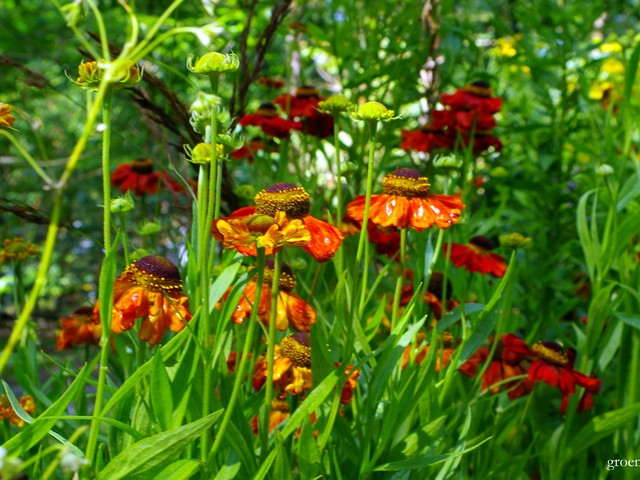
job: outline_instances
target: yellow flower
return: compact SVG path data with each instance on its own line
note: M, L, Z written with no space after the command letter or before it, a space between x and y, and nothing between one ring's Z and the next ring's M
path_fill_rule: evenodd
M11 114L12 109L11 105L1 102L0 103L0 127L10 127L15 123L15 118Z
M75 83L79 86L87 89L96 90L103 79L107 70L101 64L106 65L105 59L100 62L92 61L86 62L82 61L78 68L78 77ZM133 87L141 81L143 74L143 69L136 64L129 60L126 60L113 76L109 83L115 88L128 88Z
M493 50L497 56L502 57L512 57L517 55L517 51L514 46L510 39L506 38L500 38L496 40L496 45Z
M599 100L603 99L605 92L614 88L614 84L609 81L605 81L593 85L589 92L589 98L595 100Z
M4 239L4 249L0 251L0 264L8 260L19 261L24 261L30 256L37 255L39 252L39 248L34 244L30 242L29 243L25 243L23 238L19 237L15 237L12 239Z
M610 74L623 74L625 69L622 62L614 58L607 58L603 63L601 67L601 71Z
M605 53L614 53L621 52L623 49L622 45L618 42L614 41L610 42L603 43L598 49L602 52Z

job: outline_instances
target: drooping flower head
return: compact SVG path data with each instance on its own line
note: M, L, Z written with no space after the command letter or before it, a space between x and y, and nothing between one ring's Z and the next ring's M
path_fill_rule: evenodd
M239 120L239 124L243 126L247 126L251 125L260 127L263 132L267 135L282 139L289 138L291 130L300 130L304 127L301 122L284 119L278 115L278 111L273 103L263 103L255 113L245 115Z
M91 90L97 90L100 84L108 73L109 75L109 83L112 88L130 88L135 86L142 80L143 74L143 69L136 64L129 60L125 60L119 67L117 71L110 71L113 67L106 62L106 59L99 62L91 61L86 62L82 61L78 68L78 75L77 79L74 83L83 88Z
M298 395L311 388L311 353L309 332L300 332L284 338L279 345L275 345L273 379L275 391L283 397L288 393ZM256 362L254 367L253 386L256 391L261 389L267 378L267 359L262 355Z
M136 318L144 318L138 333L140 339L146 341L152 346L159 343L167 328L174 332L180 332L191 318L188 299L182 292L182 284L178 268L167 258L160 256L148 256L140 259L127 267L120 278L116 279L114 286L114 305L112 313L111 329L113 333L118 334L133 328ZM94 321L99 314L99 305L94 306Z
M451 248L450 259L456 267L462 267L471 272L477 272L483 274L490 274L496 277L503 277L507 269L507 265L504 258L497 254L490 252L494 247L493 241L489 238L485 236L475 236L465 245L454 243L451 244ZM444 244L443 249L446 255L449 249L449 244Z
M481 367L488 361L490 362L483 374L482 381L482 390L490 389L491 393L498 393L503 386L507 389L509 398L513 400L527 394L532 390L534 382L524 377L528 371L528 365L526 361L534 354L527 344L513 334L506 334L501 337L493 355L489 361L490 347L481 347L473 354L469 358L459 369L462 374L471 377L476 376ZM504 381L515 377L520 377L510 381Z
M76 309L70 317L64 317L59 320L61 328L56 337L56 345L59 350L65 350L86 343L90 343L95 345L99 344L102 331L102 325L93 321L93 307L86 306Z
M275 184L258 193L255 197L256 211L263 214L271 215L278 211L284 211L288 218L301 219L310 234L310 239L303 249L313 256L316 261L321 262L327 261L333 257L340 245L344 236L338 228L312 216L310 212L310 197L304 188L285 182Z
M460 211L465 207L459 195L439 195L430 193L430 185L427 178L421 176L417 171L407 168L398 168L392 173L386 175L383 181L383 194L372 194L369 215L369 220L378 225L385 227L394 227L400 229L410 227L416 230L420 231L435 225L444 230L459 222ZM347 213L357 221L363 222L366 195L360 195L347 205Z
M316 312L314 308L293 292L296 286L296 281L292 271L288 265L283 264L279 279L279 291L277 305L275 327L281 331L286 330L290 325L298 331L309 331L312 325L316 320ZM265 266L263 284L258 307L258 317L263 324L268 326L271 312L271 289L273 274L274 263L273 259L267 259ZM248 282L238 303L231 317L233 323L240 324L249 318L254 307L258 285L255 277ZM226 301L231 291L231 287L224 295L222 300Z
M123 164L117 167L111 174L111 183L123 192L131 190L137 195L154 194L158 192L160 180L164 182L168 188L174 191L178 191L182 188L164 172L161 174L154 170L153 160L146 158L132 160L132 162Z

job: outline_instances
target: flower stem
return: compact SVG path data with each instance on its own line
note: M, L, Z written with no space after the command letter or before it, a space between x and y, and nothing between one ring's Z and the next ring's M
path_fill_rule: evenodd
M103 104L103 126L104 124L102 147L102 166L103 186L104 224L103 239L105 252L110 250L111 244L111 193L110 170L111 117L112 109L113 89L109 86L105 93Z
M404 228L400 230L400 237L399 262L400 272L397 278L395 287L392 311L391 327L394 328L398 319L399 308L402 290L402 283L404 272L404 258L408 228Z
M248 329L245 337L239 365L236 371L232 392L227 405L215 440L207 459L207 464L211 461L217 452L224 437L226 429L230 420L239 395L241 385L242 385L254 335L255 326L256 326L262 288L264 281L265 255L264 248L259 247L257 250L257 284L256 293L250 317L248 320Z
M273 378L275 347L275 330L277 311L277 307L279 292L279 282L282 264L282 250L275 253L271 291L271 305L268 329L267 354L267 372L264 413L260 430L260 434L262 447L262 455L266 455L267 451L267 444L269 429L269 423L273 393Z
M34 170L43 180L47 185L52 186L54 185L54 181L50 178L38 164L36 160L26 151L18 141L13 134L3 129L0 129L0 135L2 135L9 139L13 145Z

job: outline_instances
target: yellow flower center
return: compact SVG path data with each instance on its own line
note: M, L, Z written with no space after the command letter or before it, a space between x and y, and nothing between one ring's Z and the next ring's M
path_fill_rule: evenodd
M296 287L297 283L291 269L288 265L283 263L282 265L278 284L281 291L290 292ZM271 285L272 284L274 268L274 263L273 259L267 259L265 266L264 279L265 284Z
M298 98L308 98L319 97L319 90L313 86L308 85L304 85L297 88L294 95Z
M538 356L540 358L548 362L556 365L563 366L569 363L569 359L566 353L562 352L560 346L552 342L539 342L532 347L532 349Z
M480 97L488 98L491 97L492 91L491 87L487 82L483 81L475 81L465 87L466 91Z
M311 350L309 344L309 336L308 332L301 332L285 337L280 344L280 354L292 360L297 366L309 368L311 367Z
M153 164L151 160L143 158L144 159L137 159L132 161L131 166L132 171L138 174L148 174L152 173L154 169Z
M169 291L180 290L182 286L178 269L171 261L164 257L160 256L148 256L140 259L126 268L125 273L131 274L133 283L154 291Z
M254 199L258 213L274 216L279 211L284 211L289 218L298 218L308 214L310 210L310 197L303 187L297 187L288 183L283 182L275 184L268 188L263 190L256 195Z
M430 186L426 177L421 177L419 173L413 169L403 168L398 168L396 171L385 176L383 180L383 192L388 195L392 195L401 196L409 198L414 197L424 197L429 194Z

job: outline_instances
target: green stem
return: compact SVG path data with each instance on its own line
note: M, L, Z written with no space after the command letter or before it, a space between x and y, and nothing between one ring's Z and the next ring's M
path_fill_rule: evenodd
M14 146L22 156L29 164L34 170L43 180L47 185L52 186L54 185L54 181L50 178L38 164L36 160L24 149L12 133L4 129L0 129L0 135L2 135L9 139Z
M279 282L282 264L282 249L275 254L273 272L271 294L271 305L268 329L267 354L267 372L264 413L260 430L262 449L261 454L264 456L267 452L267 444L269 429L269 421L272 404L273 394L273 373L275 349L275 330L277 311L277 307L279 292Z
M103 98L108 87L106 84L101 84L96 95L95 102L85 123L85 127L71 154L59 181L53 197L53 207L41 258L35 281L24 308L18 318L0 356L0 375L4 369L29 319L47 279L48 272L52 259L59 227L64 189L82 154L90 137L93 133L96 121L100 111Z
M104 125L102 147L102 163L104 216L103 217L103 235L105 252L110 250L111 246L111 193L110 170L110 154L111 132L111 116L112 110L113 88L108 87L106 91L103 102L103 123Z
M130 264L129 244L128 241L126 225L126 217L125 213L119 213L119 217L121 225L122 237L122 243L125 262L125 266Z
M391 327L393 329L397 323L402 289L402 283L404 271L404 260L408 228L404 228L400 230L400 240L401 238L399 253L399 261L400 273L397 277L392 310ZM442 303L446 305L444 298Z
M250 317L248 320L248 329L245 338L239 365L236 372L232 392L228 403L215 440L207 459L207 463L211 462L217 452L224 437L229 422L238 399L239 392L242 385L245 374L245 370L248 362L256 324L264 278L265 259L264 248L257 248L257 284L256 293Z

